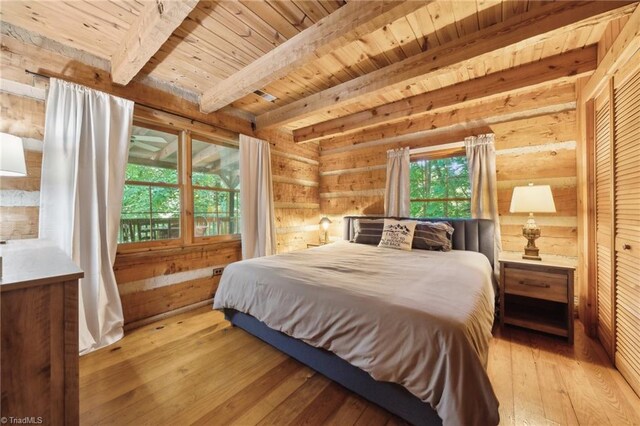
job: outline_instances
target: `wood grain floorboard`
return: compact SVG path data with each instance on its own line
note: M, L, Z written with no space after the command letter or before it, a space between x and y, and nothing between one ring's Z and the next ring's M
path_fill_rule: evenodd
M178 315L129 332L120 342L80 358L80 410L82 425L185 425L189 424L206 425L407 425L402 420L347 390L243 331L228 324L221 314L207 307ZM500 402L501 425L640 425L640 400L611 363L600 344L586 336L580 323L576 322L576 342L572 347L557 338L514 328L496 329L490 345L488 373Z

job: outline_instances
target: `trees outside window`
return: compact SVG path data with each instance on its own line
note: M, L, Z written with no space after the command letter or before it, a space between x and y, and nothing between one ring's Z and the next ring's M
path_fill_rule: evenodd
M410 195L411 199L410 208L412 217L457 218L470 218L470 201L471 193L467 160L465 156L454 156L449 158L421 159L411 162L410 173Z
M239 231L239 181L238 146L232 142L220 140L206 135L194 135L182 129L174 129L136 122L132 128L121 215L118 242L128 249L173 245L182 245L223 236L236 235ZM183 161L188 157L192 161Z

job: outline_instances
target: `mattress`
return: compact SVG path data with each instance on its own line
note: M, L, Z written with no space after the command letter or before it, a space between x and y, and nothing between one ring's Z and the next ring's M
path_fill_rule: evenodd
M499 423L498 403L486 372L486 367L494 310L494 292L492 284L492 268L487 258L480 253L464 251L439 252L418 250L408 252L346 242L338 242L312 249L232 263L226 268L214 299L214 309L231 308L249 314L272 328L316 347L328 350L355 366L367 372L376 380L398 383L435 409L445 425L486 425Z

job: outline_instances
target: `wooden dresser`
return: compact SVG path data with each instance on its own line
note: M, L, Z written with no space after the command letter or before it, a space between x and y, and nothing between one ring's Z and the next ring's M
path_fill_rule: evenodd
M500 293L501 325L509 324L566 337L569 343L573 343L574 281L574 266L565 265L549 262L527 260L500 256Z
M3 262L3 274L0 280L1 386L1 416L7 419L8 424L27 418L27 422L57 425L77 425L79 421L78 368L78 280L84 274L64 252L48 242L40 240L19 240L0 246Z

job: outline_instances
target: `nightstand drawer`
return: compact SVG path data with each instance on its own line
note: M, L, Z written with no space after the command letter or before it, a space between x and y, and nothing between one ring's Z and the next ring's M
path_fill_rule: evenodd
M505 275L504 280L505 286L504 293L559 302L568 302L567 281L567 276L562 274L514 268L505 268Z

